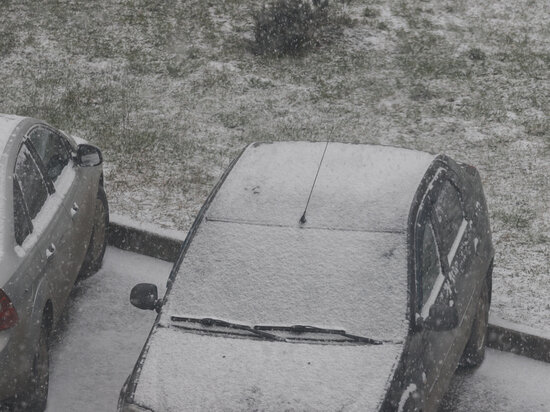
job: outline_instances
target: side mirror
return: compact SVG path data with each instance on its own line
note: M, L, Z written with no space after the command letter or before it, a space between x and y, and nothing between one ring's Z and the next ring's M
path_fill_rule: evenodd
M100 165L103 161L102 155L100 149L92 145L86 144L80 144L77 149L76 162L79 166L84 167L91 167Z
M426 329L436 331L448 331L453 329L457 327L459 323L458 312L455 306L450 306L443 304L435 304L430 307L429 316L423 321L423 325Z
M134 286L131 291L130 298L130 303L134 306L140 309L149 310L155 310L158 312L160 309L161 303L158 297L158 293L156 285L147 283L141 283Z

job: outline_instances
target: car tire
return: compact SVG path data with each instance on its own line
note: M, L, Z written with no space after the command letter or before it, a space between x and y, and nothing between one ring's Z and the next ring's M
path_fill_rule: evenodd
M490 307L489 288L491 272L489 273L483 283L475 319L472 325L471 334L458 365L463 368L473 368L479 366L483 361L485 354L485 347L487 331L489 307Z
M22 401L17 404L15 410L38 412L42 412L46 409L49 384L49 350L48 339L49 335L47 327L44 323L41 327L37 350L34 357L32 369L32 375L30 381L29 389L23 397Z
M101 267L107 244L107 233L109 222L109 211L108 204L105 192L102 186L100 186L96 198L94 215L94 219L91 237L84 261L79 275L79 279L83 279L97 272Z

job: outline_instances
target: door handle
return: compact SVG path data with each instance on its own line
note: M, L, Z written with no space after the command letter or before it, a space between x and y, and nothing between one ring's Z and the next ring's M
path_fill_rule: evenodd
M70 211L71 217L75 217L77 214L79 210L79 207L77 203L75 202L74 202L72 207Z
M49 247L46 250L46 256L48 260L53 259L51 258L55 255L56 249L55 245L52 242Z

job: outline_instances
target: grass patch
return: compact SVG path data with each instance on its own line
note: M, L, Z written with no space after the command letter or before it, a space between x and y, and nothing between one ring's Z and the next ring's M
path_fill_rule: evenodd
M367 18L375 18L380 16L380 14L379 10L369 6L366 6L363 10L363 16Z
M268 54L280 56L287 55L294 55L307 49L329 42L336 36L341 34L343 27L350 26L355 23L347 14L337 9L329 0L318 0L312 2L308 0L271 0L263 5L260 9L253 13L255 42L252 50L258 54Z
M494 219L502 221L503 226L521 230L526 230L530 229L535 217L535 213L532 209L527 206L522 206L509 211L501 210L495 211L492 215L493 220Z

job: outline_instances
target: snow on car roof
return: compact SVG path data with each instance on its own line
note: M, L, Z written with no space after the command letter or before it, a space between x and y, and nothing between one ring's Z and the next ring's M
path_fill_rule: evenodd
M357 144L329 143L318 176L308 209L306 227L316 227L338 229L384 231L405 231L409 209L415 192L423 175L435 156L424 152L386 146ZM326 143L302 142L280 142L268 144L254 144L245 151L227 178L208 210L207 217L212 220L233 221L290 226L299 226L299 220L305 208Z
M0 114L0 154L3 153L6 144L15 128L24 118L19 116L3 114Z

